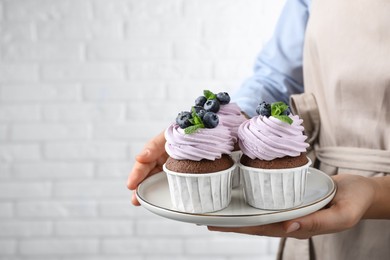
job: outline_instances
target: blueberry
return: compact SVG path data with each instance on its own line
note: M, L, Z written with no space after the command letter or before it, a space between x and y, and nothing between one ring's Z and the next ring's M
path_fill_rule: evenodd
M216 97L222 106L223 105L228 104L230 101L230 97L228 93L226 92L221 92L217 94Z
M204 96L199 96L195 101L195 106L199 106L203 107L207 100L208 99Z
M289 109L285 109L287 110L283 111L282 115L284 115L289 116L290 114L290 113Z
M192 114L190 112L186 111L181 111L176 118L176 122L179 126L179 127L183 129L188 127L192 125L192 123L190 121L191 117L192 119Z
M218 125L219 121L218 115L216 113L212 112L206 112L206 113L203 118L203 123L206 129L207 128L214 128Z
M214 99L209 99L211 100L207 100L203 107L204 107L204 109L208 112L212 112L216 113L218 112L220 108L220 104L218 100Z
M204 116L206 112L206 110L201 106L194 106L193 108L195 109L195 112L202 120Z
M256 110L257 114L268 117L271 116L271 105L267 103L265 101L261 102L257 107Z

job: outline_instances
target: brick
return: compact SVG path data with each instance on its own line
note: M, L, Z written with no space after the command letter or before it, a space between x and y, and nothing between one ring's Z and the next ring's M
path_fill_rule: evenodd
M247 38L233 38L228 41L224 40L215 39L211 40L193 41L180 40L176 41L173 45L174 55L175 59L182 60L212 60L217 61L225 59L244 60L253 63L254 59L258 53L261 46L261 42L259 41L251 40L249 43Z
M81 93L80 86L73 84L64 84L59 84L29 84L7 85L3 85L0 90L0 99L9 102L34 101L79 101L81 98ZM18 106L22 106L19 103Z
M61 257L61 260L107 260L109 256L109 260L129 260L130 257L128 256L116 256L115 254L107 255L97 255L91 254L93 255L83 256L79 256L75 255L67 257ZM140 255L139 256L133 255L131 255L131 260L145 260L144 256Z
M151 80L149 79L158 80L156 79L165 80L172 80L189 79L193 80L202 79L211 79L213 76L213 67L212 62L205 61L199 62L169 61L156 61L152 62L144 61L137 62L130 62L128 65L128 73L131 80Z
M166 86L167 90L167 94L168 98L176 103L180 102L179 104L183 103L188 105L193 103L193 102L198 96L203 95L203 90L207 89L214 92L217 92L218 88L224 88L221 83L214 80L209 79L195 80L184 79L182 80L169 81ZM177 106L181 109L182 107Z
M40 123L42 124L14 125L11 128L10 139L16 141L44 141L55 140L59 141L62 140L84 140L88 138L90 130L90 126L85 124L50 124Z
M38 70L38 66L34 64L18 63L2 63L4 64L0 64L0 82L33 82L38 80L39 76Z
M233 19L242 19L246 17L253 17L255 18L262 14L264 9L263 6L264 6L263 1L249 0L238 1L232 0L219 0L215 1L209 1L205 2L193 1L186 3L183 7L184 17L197 18L201 13L202 17L211 19L216 17L216 13L218 13L218 18L226 19L226 25L234 24L236 21L232 22Z
M22 182L0 182L0 199L11 199L34 198L46 198L50 197L51 193L52 187L51 183L47 182L40 181L32 182Z
M57 142L47 143L44 147L44 154L46 158L51 159L65 159L63 160L72 159L78 160L91 159L97 159L114 160L123 159L127 158L128 151L128 147L126 143L122 142L92 142L88 141L86 142Z
M92 3L93 17L98 20L102 19L104 20L108 19L112 19L112 17L116 17L122 19L130 17L130 14L133 4L131 1L127 0L117 0L113 1L99 0L93 0Z
M136 217L136 220L161 220L161 217L151 212L143 207L137 207L134 212ZM131 191L131 195L133 192L134 191ZM154 235L157 236L157 234Z
M206 41L194 41L182 40L180 41L176 41L173 46L174 52L174 58L181 60L211 60L222 57L223 58L231 54L227 50L226 44L227 45L230 43L225 43L222 45L214 45L214 41L204 42Z
M252 73L252 69L253 65L251 61L247 62L241 62L230 60L231 61L223 60L225 61L220 61L216 62L215 69L215 77L219 79L223 79L236 80L241 83L244 79L249 77ZM238 82L237 85L239 84Z
M77 43L51 42L28 43L24 43L14 42L14 43L6 45L2 49L4 61L39 61L37 62L48 61L52 62L55 61L78 61L82 60L83 50L82 45Z
M70 179L88 179L93 177L94 172L94 168L92 163L80 162L57 162L41 161L43 162L20 163L13 165L12 170L13 174L11 175L15 178L26 180L43 179L51 179L55 180Z
M88 1L84 0L62 0L59 2L54 2L50 0L34 0L30 1L16 0L9 1L5 1L4 6L5 16L7 20L20 20L25 21L44 20L48 20L79 19L89 19L91 16L91 9Z
M0 125L0 141L4 141L8 139L8 126L6 125Z
M119 39L123 39L124 35L124 31L122 22L116 21L75 21L65 21L37 22L37 34L39 40L47 40L51 41L56 40L98 40Z
M165 129L172 121L176 117L177 113L176 113L172 120L149 122L151 121L129 123L112 126L104 125L96 125L94 128L93 137L98 139L121 140L148 140L152 137L155 136ZM139 130L142 129L142 131Z
M17 242L14 240L0 240L0 256L14 255L16 253L17 247Z
M155 59L166 59L172 57L172 44L168 43L160 42L145 42L123 41L119 42L115 41L107 42L99 41L101 42L92 42L87 45L87 59L95 61L108 60L118 60L125 61L130 59L134 60Z
M157 131L155 135L151 135L146 138L144 138L140 140L132 142L130 146L130 158L134 158L142 151L144 147L146 142L153 138L154 136L158 134L158 132ZM162 129L159 131L161 132L164 130Z
M55 197L62 198L77 198L81 199L100 198L122 198L122 199L126 197L130 198L131 192L127 189L125 180L118 181L100 180L88 181L63 181L55 184L53 189Z
M204 227L200 227L186 223L157 218L155 219L141 219L137 221L136 229L136 233L141 236L145 236L164 237L168 238L173 237L182 237L184 238L188 236L193 237L198 237L207 236L211 233Z
M16 42L30 42L35 38L34 33L34 26L32 23L26 22L2 21L0 25L0 30L1 34L0 41L1 43L10 44Z
M97 203L93 201L80 200L68 201L45 201L33 200L28 202L24 201L20 201L16 203L15 208L16 216L26 218L44 218L44 219L56 217L57 218L89 217L97 217Z
M267 246L266 240L264 241L260 238L240 238L239 233L235 237L231 236L223 238L224 237L216 237L209 239L189 239L185 241L185 252L189 254L200 255L209 255L207 256L216 255L266 255L268 251Z
M41 113L41 109L39 105L31 104L27 105L21 104L14 104L11 103L7 104L0 104L0 122L10 123L11 122L25 122L23 123L32 122L36 122L40 121L42 117Z
M84 96L86 100L97 101L102 102L119 101L123 100L127 102L130 100L137 100L141 101L150 100L161 100L167 98L165 83L161 81L157 80L153 81L141 80L143 81L135 81L119 83L112 82L104 83L100 83L84 84Z
M46 221L20 221L22 220L8 221L4 220L0 222L0 237L24 237L47 236L52 234L52 226L50 222Z
M130 204L130 200L122 201L113 200L109 200L107 201L101 201L99 205L99 215L103 217L133 217L135 216L135 212L137 209Z
M125 70L123 65L115 63L58 63L54 64L46 64L42 65L42 76L43 80L56 80L66 82L77 80L95 81L102 80L115 80L124 79L125 75Z
M147 256L146 255L145 260L225 260L229 259L224 256L219 256L221 257L216 256L212 256L211 258L208 256L195 256L176 254L174 254L169 255L163 255ZM251 260L265 260L261 258L256 257L258 258L254 258ZM242 258L240 257L240 260L244 258ZM234 258L230 259L232 260L234 260Z
M0 162L10 162L23 160L24 161L36 161L40 159L41 157L41 153L39 145L35 144L18 144L14 143L16 144L2 144L0 147Z
M126 108L124 104L118 103L91 103L93 104L86 103L74 104L58 104L42 105L42 112L44 120L51 122L107 122L117 122L121 121L125 118L125 114Z
M95 164L95 168L94 173L97 178L105 179L122 179L127 178L129 171L130 173L131 166L131 162L127 160L126 161L104 162L98 162Z
M0 180L2 180L2 181L10 179L11 175L11 165L0 161Z
M85 237L99 237L122 236L130 236L134 234L132 221L126 221L114 219L105 219L103 220L80 220L74 221L70 220L64 221L57 221L55 224L55 233L60 236Z
M240 255L240 260L273 260L277 259L277 255L276 254L268 255L258 255L254 254L251 256L241 257ZM236 257L232 257L228 258L228 260L234 260L235 258Z
M94 254L98 253L99 249L99 241L96 239L55 239L52 238L48 239L44 239L22 240L19 244L19 248L21 255L33 256L38 255L66 255L89 254Z
M46 124L43 123L39 124L35 124L13 125L10 130L10 139L16 141L32 141L69 140L84 140L89 137L90 127L89 125L75 124Z
M126 31L127 38L131 40L132 39L145 40L158 39L161 41L166 41L178 39L190 39L197 40L202 37L202 24L200 18L192 19L182 18L176 17L170 17L163 19L158 20L158 19L147 17L141 13L137 13L139 14L134 14L135 18L127 22Z
M152 18L154 17L160 20L170 19L175 18L183 18L182 14L183 4L182 0L166 0L165 3L160 2L156 2L152 0L147 0L140 3L134 4L137 1L132 0L133 5L131 10L133 15L140 15L136 18Z
M9 218L13 216L14 214L13 204L10 202L0 202L0 218ZM1 253L1 249L0 251Z
M108 254L139 254L146 255L169 254L181 254L183 251L183 241L179 239L166 239L162 238L158 239L148 237L150 238L146 239L104 239L102 243L102 249L103 253Z
M152 102L138 101L129 102L127 105L127 117L130 122L137 121L151 120L152 122L157 121L165 121L167 126L174 121L178 113L184 110L188 111L191 109L191 105L197 96L192 98L190 102L170 102L167 100L160 100ZM202 92L199 92L199 95L202 95ZM161 110L163 107L163 113Z
M93 0L94 7L94 14L95 18L102 19L109 19L113 17L118 17L122 19L149 19L153 18L158 20L165 19L173 17L179 17L182 13L182 1L178 0L167 0L163 3L158 1L146 0L139 2L132 0L118 0L107 3L106 1L102 0Z
M227 41L233 40L238 38L251 40L252 41L254 37L256 40L264 38L261 29L259 33L259 28L264 23L260 15L252 16L243 16L238 14L235 16L229 17L208 17L203 20L203 32L202 36L207 40L219 40L223 39ZM267 24L268 27L268 21Z

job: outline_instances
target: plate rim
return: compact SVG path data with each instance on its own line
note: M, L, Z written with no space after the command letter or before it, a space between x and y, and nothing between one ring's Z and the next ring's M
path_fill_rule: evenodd
M262 212L250 214L241 214L237 215L225 214L215 214L215 212L203 213L196 213L184 212L173 209L160 206L154 204L148 201L141 196L139 191L145 183L144 182L146 179L141 183L139 185L136 190L136 196L142 206L143 206L150 211L162 217L162 215L150 210L148 207L152 207L162 211L177 215L184 215L188 217L200 218L204 217L209 218L229 219L238 218L256 218L260 216L271 216L276 214L292 212L296 212L298 210L304 210L305 208L309 208L320 203L321 202L327 200L329 197L334 196L337 190L337 185L330 176L323 172L315 168L309 167L309 173L316 172L320 174L324 177L328 179L332 186L326 194L320 198L313 201L308 204L306 204L289 209L283 210L275 210L257 209ZM155 177L160 174L165 174L164 170L159 172L147 178L147 179ZM144 204L148 205L147 208ZM168 218L164 216L163 217Z

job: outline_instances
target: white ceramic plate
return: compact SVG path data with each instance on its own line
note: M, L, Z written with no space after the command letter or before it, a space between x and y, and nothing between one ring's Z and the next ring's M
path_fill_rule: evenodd
M303 204L297 208L281 211L262 210L254 208L245 203L245 201L242 189L233 189L231 202L228 207L220 211L209 213L198 214L181 212L174 210L171 203L167 178L165 173L161 172L146 179L139 185L136 194L138 200L144 208L152 212L163 217L179 221L201 225L233 227L261 225L283 221L307 215L316 211L327 205L332 199L336 192L336 186L332 179L323 172L313 168L309 168L309 172L307 180L307 188Z

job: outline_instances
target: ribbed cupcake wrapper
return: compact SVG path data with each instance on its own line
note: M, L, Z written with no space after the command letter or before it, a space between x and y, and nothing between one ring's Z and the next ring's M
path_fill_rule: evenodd
M240 186L241 184L241 180L240 167L236 167L232 174L232 188L236 188ZM233 151L231 154L231 156L235 163L239 163L239 161L242 155L242 151L238 150L239 151Z
M296 207L302 204L305 194L308 169L311 163L309 160L309 163L301 167L286 169L274 170L260 169L248 167L240 165L241 171L241 175L243 179L244 191L246 202L250 205L256 208L272 210L281 210Z
M231 186L232 174L237 165L235 165L227 170L213 173L203 174L184 174L170 171L164 167L164 170L167 174L168 181L171 199L173 206L176 210L189 213L204 213L217 211L227 207L231 200Z

